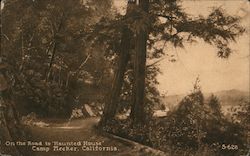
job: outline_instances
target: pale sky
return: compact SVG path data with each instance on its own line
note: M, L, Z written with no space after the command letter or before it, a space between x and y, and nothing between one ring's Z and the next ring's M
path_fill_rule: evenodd
M221 90L237 89L245 91L249 91L249 66L250 68L249 59L250 41L249 37L250 15L250 6L247 0L226 0L218 1L220 0L212 1L207 0L205 1L192 1L188 0L183 2L183 6L188 13L196 15L198 14L207 15L210 9L214 6L220 6L225 9L228 13L232 15L236 15L244 17L242 25L247 28L247 32L242 36L238 39L236 44L234 43L230 45L234 51L230 58L225 60L217 57L215 48L202 42L197 43L192 45L185 45L185 50L181 49L176 49L172 47L168 48L177 52L179 57L175 63L170 63L166 61L162 61L160 66L163 74L159 75L158 79L160 82L159 88L162 93L166 92L170 95L171 94L185 94L189 92L192 88L193 84L198 74L201 81L201 87L204 92L213 92Z
M158 77L160 84L158 87L162 94L167 92L168 95L177 94L186 94L190 91L197 76L200 78L202 90L205 92L214 92L222 90L237 89L245 91L249 91L249 68L250 66L249 61L250 41L249 37L250 17L250 3L246 0L206 0L202 1L190 0L184 0L182 4L185 9L189 14L194 15L200 14L206 16L214 6L220 6L226 10L228 14L244 17L242 21L242 25L247 28L247 32L237 40L237 43L230 44L234 52L228 60L221 59L216 56L216 48L201 42L190 45L190 44L185 45L185 49L176 49L171 46L168 46L167 51L171 51L173 53L178 53L178 57L176 63L171 63L166 59L161 61L160 68L162 72ZM114 4L116 7L123 8L123 11L119 9L123 14L126 7L126 0L114 0Z

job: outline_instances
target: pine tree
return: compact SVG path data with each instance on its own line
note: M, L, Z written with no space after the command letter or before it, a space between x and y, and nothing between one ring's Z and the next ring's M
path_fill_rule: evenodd
M134 73L135 77L133 93L134 101L131 107L131 115L135 123L143 123L143 119L145 119L145 107L144 100L145 96L144 92L145 88L145 81L146 59L150 48L153 48L155 53L163 53L162 50L154 46L156 43L163 42L166 44L172 44L176 47L184 47L183 42L193 42L198 39L202 39L202 40L218 49L217 55L221 58L228 58L232 51L228 46L231 41L236 41L236 38L244 32L244 28L239 25L240 18L227 15L224 10L220 8L216 8L206 17L198 16L200 17L193 17L188 15L183 9L181 5L181 1L175 0L155 0L151 1L145 0L141 0L134 2L133 10L133 14L127 15L126 18L121 17L116 20L116 25L127 25L135 36L132 40L135 44L135 57L134 64L135 64ZM114 115L107 117L108 114L104 113L103 117L110 121L114 116ZM105 109L110 107L112 99L106 102ZM117 107L113 105L112 108L115 111ZM116 29L114 25L109 29ZM118 69L119 72L124 70Z

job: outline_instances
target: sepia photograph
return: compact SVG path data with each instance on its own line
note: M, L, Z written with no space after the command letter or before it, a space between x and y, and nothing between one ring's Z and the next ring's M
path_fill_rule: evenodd
M1 0L1 15L0 88L0 156L250 156L250 0L245 0Z

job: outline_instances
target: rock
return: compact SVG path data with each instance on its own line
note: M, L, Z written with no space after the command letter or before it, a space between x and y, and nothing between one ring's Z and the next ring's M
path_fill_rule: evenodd
M84 104L84 107L86 111L91 117L95 117L96 116L94 112L93 112L91 108L88 104Z

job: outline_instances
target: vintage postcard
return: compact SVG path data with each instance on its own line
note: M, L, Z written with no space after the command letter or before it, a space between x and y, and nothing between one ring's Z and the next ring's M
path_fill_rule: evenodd
M0 64L0 156L250 156L250 76L250 0L1 0L1 41Z

